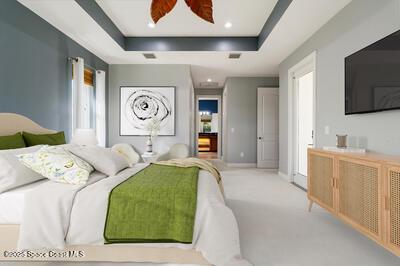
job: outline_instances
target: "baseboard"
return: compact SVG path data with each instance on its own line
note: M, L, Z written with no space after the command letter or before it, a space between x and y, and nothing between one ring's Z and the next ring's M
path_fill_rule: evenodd
M278 171L278 175L283 179L288 182L292 182L292 180L290 176L280 171Z
M256 168L257 166L257 164L255 163L227 163L225 164L229 167L238 168Z

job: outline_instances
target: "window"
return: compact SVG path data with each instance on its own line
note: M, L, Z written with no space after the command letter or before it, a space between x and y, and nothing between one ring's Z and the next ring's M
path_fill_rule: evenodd
M85 68L84 71L84 84L83 89L82 96L81 100L83 101L82 126L84 128L96 128L96 100L95 95L96 97L94 82L94 72L89 69Z
M96 134L98 139L99 145L104 147L106 143L106 117L105 110L106 104L105 77L106 73L101 70L94 70L90 67L85 66L83 58L76 57L78 58L68 58L72 63L72 104L71 117L72 135L76 128L91 128L96 130Z
M74 106L76 106L76 123L74 128L96 128L96 97L94 81L95 80L94 76L94 72L90 69L85 67L83 73L83 85L80 90L77 86L74 92L76 94L76 98L74 98ZM75 71L73 71L73 83L77 82L74 75Z

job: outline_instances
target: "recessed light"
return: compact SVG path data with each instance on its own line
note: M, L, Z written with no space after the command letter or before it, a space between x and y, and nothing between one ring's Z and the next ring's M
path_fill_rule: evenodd
M209 78L208 77L207 82L212 82L212 80L213 79Z
M149 22L148 25L149 28L155 28L155 24L151 22Z
M224 26L226 27L224 28L231 28L232 27L232 23L230 22L226 22Z

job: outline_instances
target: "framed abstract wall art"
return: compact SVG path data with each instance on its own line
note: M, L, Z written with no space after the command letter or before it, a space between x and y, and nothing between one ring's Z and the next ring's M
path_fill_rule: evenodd
M120 88L120 136L144 136L149 134L147 128L150 122L158 121L160 126L158 136L171 136L175 135L175 87L139 87L125 86Z

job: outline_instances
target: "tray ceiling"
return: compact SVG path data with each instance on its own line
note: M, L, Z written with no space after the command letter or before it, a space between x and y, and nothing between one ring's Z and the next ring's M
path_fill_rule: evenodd
M97 3L110 18L125 36L231 36L257 36L260 32L262 28L277 2L277 0L253 0L249 1L237 0L213 0L214 19L215 24L208 23L194 15L186 5L184 0L178 0L174 9L157 23L154 28L149 28L148 23L152 22L150 14L150 10L151 0L136 0L132 1L122 0L96 0ZM228 21L233 25L229 28L224 27Z
M352 0L294 0L290 5L258 51L242 52L240 59L228 59L229 51L193 51L183 52L175 51L155 52L157 59L145 59L142 52L126 51L78 4L72 0L17 0L81 45L110 64L184 64L191 65L192 76L196 87L210 79L222 87L227 76L277 76L279 64L318 30ZM126 2L135 2L136 0L126 0ZM106 0L112 2L118 0ZM139 3L144 0L137 0ZM214 0L218 2L223 0Z

